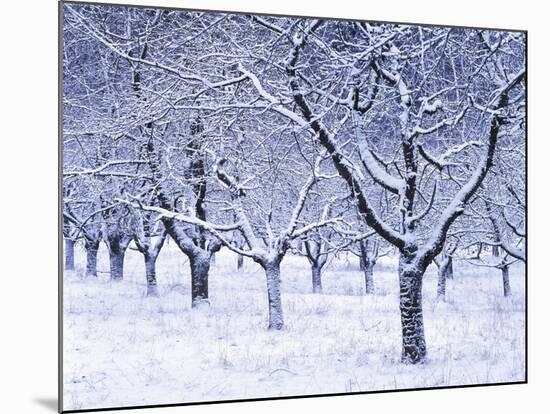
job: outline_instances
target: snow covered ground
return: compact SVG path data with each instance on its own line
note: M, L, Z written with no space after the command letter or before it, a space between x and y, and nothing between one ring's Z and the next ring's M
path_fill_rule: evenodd
M520 381L525 376L525 295L523 266L516 265L510 271L512 297L503 299L500 270L474 267L463 262L455 262L455 280L449 281L446 304L435 301L436 269L429 267L424 283L424 301L428 362L419 366L405 366L399 362L401 346L396 259L382 258L375 268L376 295L364 296L363 277L356 257L343 257L328 264L323 274L324 295L311 294L310 270L306 259L287 256L281 265L285 330L277 332L267 332L267 303L264 274L256 264L246 259L244 271L237 272L235 255L224 250L218 254L210 275L211 306L192 310L190 306L190 276L186 258L171 242L161 252L157 265L160 298L145 298L145 279L142 255L130 250L126 257L124 282L110 282L108 272L108 259L104 246L100 250L98 279L84 279L84 251L76 248L76 272L66 272L64 280L64 410L313 394Z

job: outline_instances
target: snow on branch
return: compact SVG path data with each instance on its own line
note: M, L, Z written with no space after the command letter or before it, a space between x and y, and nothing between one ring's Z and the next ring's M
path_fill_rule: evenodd
M435 132L440 129L444 127L449 127L456 126L464 117L468 111L471 105L466 105L456 116L447 118L440 121L429 127L422 127L419 125L415 126L412 131L412 135L426 135ZM423 104L423 112L433 113L437 110L443 108L441 101L437 100L441 105L436 106L432 105L428 107L434 111L432 112L428 112L425 106Z
M434 183L433 190L429 201L423 211L414 216L408 217L405 218L407 226L409 224L413 224L419 221L429 213L432 208L433 207L436 196L438 189L438 182L437 179Z
M306 182L301 189L297 200L289 221L287 229L280 235L279 239L282 241L290 238L295 236L295 231L298 224L298 220L303 209L309 193L309 191L314 184L318 181L318 175L321 157L317 157L314 166L313 170L311 174L308 178Z
M160 63L157 61L152 61L141 57L137 57L123 51L118 48L101 34L96 28L92 26L86 18L80 14L70 5L65 5L66 9L77 19L81 27L87 31L90 35L117 55L135 63L139 63L158 69L176 76L182 80L193 81L203 84L210 89L215 89L235 84L246 79L244 76L213 83L201 76L193 73L189 74L181 71L177 68Z
M161 217L173 219L184 222L188 224L197 225L209 231L218 231L227 232L237 230L240 228L240 223L233 223L226 225L209 222L200 219L194 216L178 212L174 212L160 207L145 205L142 204L137 197L129 196L129 198L134 200L133 202L125 199L116 199L117 201L143 210L157 213Z
M248 70L239 62L238 70L251 80L255 88L261 97L265 100L271 104L271 108L282 115L292 120L298 125L303 127L309 124L302 118L292 111L286 108L281 104L279 99L268 93L263 87L257 76Z
M80 170L78 171L64 171L63 174L64 177L68 177L84 175L98 175L108 169L112 167L119 166L131 165L148 164L148 161L144 160L117 160L113 161L110 161L97 168ZM102 175L116 175L129 176L127 175L135 176L135 174L130 174L119 172L109 172Z
M495 207L491 205L489 201L485 200L485 204L488 216L490 221L493 228L493 232L496 237L496 245L499 246L511 256L526 263L526 256L525 251L513 245L507 240L504 229L502 227L501 221L504 220L508 224L503 212L501 212L498 216ZM520 239L522 239L526 236L520 236Z
M254 258L261 254L261 252L252 250L244 250L237 247L222 234L228 232L238 230L242 230L242 223L237 222L225 225L205 221L183 213L173 212L160 207L144 205L140 202L138 198L134 198L134 202L126 199L117 199L119 202L147 211L155 212L161 217L182 222L188 224L198 226L210 233L220 241L226 247L238 254L249 257Z
M225 159L218 159L214 166L214 171L216 176L223 186L230 189L232 197L234 211L240 223L239 228L251 249L260 250L263 245L260 239L256 235L246 214L242 202L242 198L245 197L245 193L240 186L238 179L230 175L224 168Z
M476 140L472 140L462 144L454 146L450 148L444 153L440 156L436 157L428 152L421 144L418 144L418 149L421 156L429 163L435 166L438 170L442 170L444 167L451 166L455 166L459 164L447 161L450 157L463 151L471 147L481 147L482 143Z
M360 125L359 124L359 114L355 111L353 111L354 126L360 157L365 168L375 182L394 194L403 194L405 187L405 181L402 179L394 177L381 167L368 146L366 134L364 134Z
M369 202L366 190L361 183L362 181L357 175L354 167L350 166L341 150L339 148L333 136L318 118L313 113L303 94L300 90L295 66L301 49L304 43L304 37L301 43L296 43L289 53L287 61L287 72L289 76L289 84L293 94L294 101L302 114L303 119L293 112L293 118L300 118L299 125L308 125L317 136L320 142L331 157L334 164L339 174L346 182L348 186L356 196L361 214L365 217L367 224L375 230L384 238L389 242L399 247L404 246L405 242L399 233L381 219Z
M504 121L499 115L492 115L488 141L485 153L480 160L476 169L467 181L455 195L451 201L442 213L433 231L433 235L423 248L419 256L423 262L428 263L434 256L438 254L442 247L448 230L454 221L462 214L467 203L481 185L488 171L492 165L500 128ZM511 91L512 87L518 84L525 74L524 70L518 73L509 83L499 89L499 99L497 109L507 104L508 97L508 92Z

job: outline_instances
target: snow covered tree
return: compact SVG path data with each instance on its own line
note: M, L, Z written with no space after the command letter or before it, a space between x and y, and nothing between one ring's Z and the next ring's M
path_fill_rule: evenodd
M366 294L373 294L375 290L374 275L374 267L378 259L379 251L379 243L376 239L372 240L367 239L359 241L360 253L360 258L365 277L365 290Z
M68 219L64 217L63 224L64 250L64 269L68 271L75 271L74 254L74 247L79 233L78 228L75 227Z
M164 244L167 234L164 226L157 216L152 213L135 208L132 208L132 217L133 239L137 248L144 258L147 286L146 296L158 296L156 273L156 262L159 254Z
M222 244L241 256L250 257L263 268L266 276L269 317L268 329L281 330L284 325L280 286L280 265L283 258L290 248L292 241L320 228L339 221L337 217L329 217L330 203L325 205L316 221L309 223L302 223L301 216L309 194L315 183L332 178L321 173L322 156L314 158L300 180L296 170L289 169L293 164L290 160L304 157L304 146L298 154L293 154L290 150L298 145L296 141L285 146L280 144L286 141L284 130L278 129L279 145L274 144L258 147L257 143L264 141L264 134L257 134L243 145L230 149L225 145L225 154L212 154L215 158L211 170L211 178L218 186L216 196L204 201L221 206L226 213L219 215L218 221L194 214L194 209L183 209L176 211L162 207L142 206L144 210L158 213L166 221L183 226L193 226L216 238ZM230 235L237 230L245 241L245 246ZM273 159L286 159L288 164L280 162L272 163ZM274 153L279 153L280 157L274 157ZM232 136L224 139L232 141Z
M499 135L506 126L506 112L523 98L524 60L524 41L521 35L503 35L493 40L466 30L430 29L398 26L361 26L349 30L349 39L341 38L341 44L353 43L348 60L343 59L318 38L335 35L330 25L318 20L302 21L288 34L289 52L284 62L292 103L299 112L293 110L286 97L276 96L267 90L257 76L241 65L240 71L250 79L260 96L272 110L286 116L300 126L311 130L331 157L337 170L357 199L359 211L368 226L400 251L399 277L401 289L401 313L403 345L402 360L407 363L419 363L425 361L426 351L422 310L422 278L426 268L443 248L448 229L463 212L468 203L479 188L492 164ZM402 158L393 173L383 166L382 158L372 151L369 132L360 124L370 118L375 97L379 100L384 113L379 124L372 120L378 130L390 128L398 133L383 138L395 142L401 149ZM373 205L365 185L364 174L393 195L396 201L397 225L382 220ZM480 118L485 120L474 130L479 139L454 145L450 139L448 149L436 158L427 147L438 136L459 127L473 126L473 121ZM450 178L454 190L449 202L436 212L437 183L432 172L455 167L462 170L461 177ZM359 171L358 165L350 163L339 140L338 128L345 124L351 121L364 173ZM348 82L340 82L341 87L333 86L336 92L331 94L326 88L327 77L319 78L318 73L334 72L334 59L338 62L338 69L348 68L346 75ZM311 65L304 66L300 63L329 55L333 59L327 60L332 67L313 70ZM335 107L339 102L343 110L336 126L328 107ZM479 147L481 151L456 160L456 154L469 147ZM506 65L506 70L497 75L486 63L495 60L497 65ZM480 53L466 55L461 51L464 44ZM272 31L283 34L286 30L271 24ZM429 222L429 232L421 232L421 224ZM427 197L422 194L425 187L431 188L432 195ZM467 165L475 165L474 170L468 171ZM334 74L330 81L334 85L336 78Z
M434 258L434 262L438 268L437 298L441 300L445 301L446 297L446 289L447 279L453 279L452 272L453 274L452 263L453 255L456 250L458 243L454 242L448 242L444 248L443 248L439 259Z
M307 239L303 241L303 253L307 258L311 265L312 287L313 293L322 293L322 278L321 276L323 267L326 265L329 253L329 246L328 241L324 239L322 235L318 232L313 232Z
M279 284L280 262L294 241L304 236L314 258L324 250L315 248L316 231L323 226L341 224L343 218L329 213L334 199L342 200L341 192L328 185L327 195L310 218L304 211L313 187L321 181L338 180L359 215L360 226L399 252L400 313L402 330L402 362L420 364L427 358L422 306L422 282L427 267L443 252L448 276L453 254L445 248L449 234L465 231L456 228L470 223L460 219L469 214L480 216L479 204L488 198L480 193L491 171L506 169L524 136L525 64L525 37L520 33L467 29L191 12L169 13L147 9L133 9L67 5L69 43L67 73L69 80L67 136L94 134L96 141L108 145L109 154L74 170L108 176L107 198L160 215L167 232L190 259L194 305L208 298L207 279L212 256L222 245L261 264L266 274L271 329L284 326ZM521 216L524 198L511 183L504 203L502 190L492 201L488 219L501 230L496 243L511 256L521 256L524 220ZM147 163L147 174L137 171L147 191L126 185L135 163ZM120 140L139 143L129 151L123 149ZM86 81L86 88L74 81L76 70ZM147 201L145 195L153 191L158 202ZM95 60L84 46L102 56ZM380 250L370 242L362 249ZM369 272L366 289L373 289ZM82 120L95 118L97 126ZM511 182L501 174L501 182Z

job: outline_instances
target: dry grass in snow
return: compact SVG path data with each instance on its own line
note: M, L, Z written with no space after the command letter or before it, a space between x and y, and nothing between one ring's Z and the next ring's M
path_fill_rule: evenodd
M499 270L474 267L463 262L455 262L455 279L448 282L448 300L444 303L435 301L436 271L431 267L424 278L424 303L428 359L427 364L409 367L400 363L401 344L396 259L382 258L375 269L376 295L365 296L363 280L356 257L333 259L323 271L323 294L312 294L308 262L303 258L287 256L281 265L285 329L278 332L267 332L267 301L264 275L260 267L246 259L243 271L236 271L236 257L224 249L218 254L210 276L210 305L195 310L190 307L190 276L186 257L171 243L161 252L157 266L160 297L145 298L145 277L141 254L130 250L126 258L124 282L110 282L108 273L101 273L98 279L84 278L84 250L76 250L77 271L64 274L64 409L125 406L298 395L521 381L525 374L525 311L524 268L518 265L511 269L512 298L502 298L502 284ZM108 271L107 253L101 249L98 270Z

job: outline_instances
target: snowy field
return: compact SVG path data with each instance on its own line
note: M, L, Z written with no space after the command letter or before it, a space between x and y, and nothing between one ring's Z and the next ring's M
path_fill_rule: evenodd
M515 265L510 272L512 296L504 299L499 269L475 268L461 261L455 263L455 279L448 282L447 303L435 302L436 268L430 266L424 280L424 305L428 359L425 365L407 366L400 363L401 341L398 302L398 284L395 259L381 258L375 269L376 295L364 296L364 280L356 257L333 259L323 272L323 295L311 294L310 269L305 259L288 255L282 262L282 281L285 328L281 331L267 332L267 302L264 273L256 264L246 258L244 270L236 271L236 257L225 249L220 252L210 273L210 306L191 310L190 275L186 258L171 241L161 252L157 264L160 298L145 298L145 277L141 254L131 249L126 257L124 282L110 282L107 251L101 246L98 268L101 272L98 279L84 279L85 254L82 248L76 248L76 272L66 272L64 282L64 409L92 408L347 392L521 381L525 374L525 299L523 266Z

